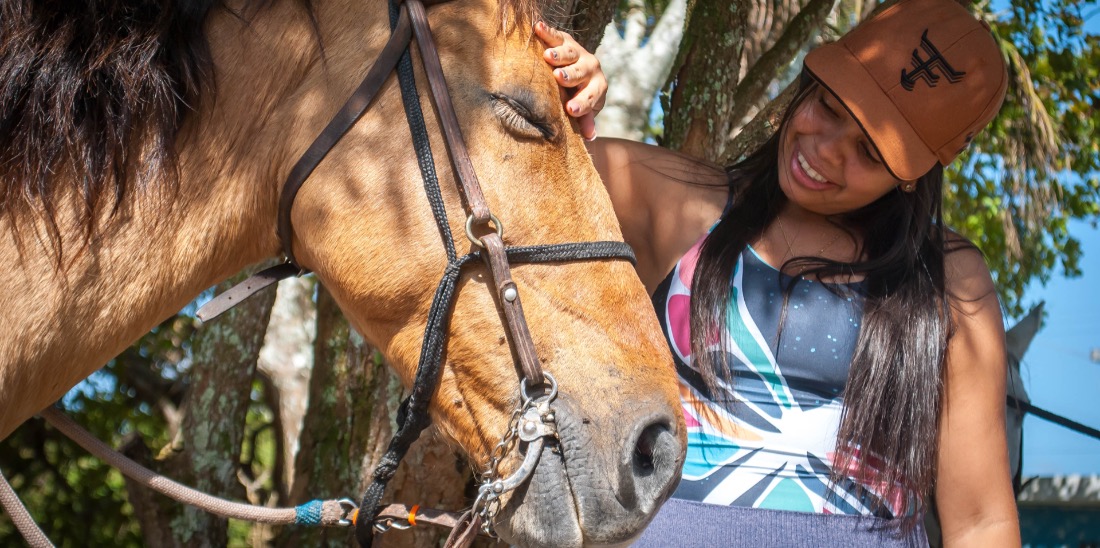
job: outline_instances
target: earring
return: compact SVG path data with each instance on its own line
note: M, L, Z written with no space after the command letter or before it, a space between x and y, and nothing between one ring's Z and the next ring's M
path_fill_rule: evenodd
M910 193L914 191L916 186L915 182L911 181L903 184L901 188L904 192Z

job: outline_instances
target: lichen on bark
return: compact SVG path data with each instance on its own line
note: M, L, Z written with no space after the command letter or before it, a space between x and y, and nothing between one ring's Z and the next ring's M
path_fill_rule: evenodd
M745 0L698 0L689 3L684 36L681 43L679 56L664 92L665 126L662 145L714 162L722 156L729 129L735 121L731 117L733 95L739 80L742 40L748 7Z

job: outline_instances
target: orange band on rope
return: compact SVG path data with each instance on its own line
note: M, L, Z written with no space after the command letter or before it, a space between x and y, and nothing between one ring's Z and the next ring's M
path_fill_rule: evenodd
M419 509L419 503L411 507L407 520L410 525L415 526L416 524L416 514Z
M351 521L353 525L357 525L357 520L359 513L359 509L355 508L351 515Z

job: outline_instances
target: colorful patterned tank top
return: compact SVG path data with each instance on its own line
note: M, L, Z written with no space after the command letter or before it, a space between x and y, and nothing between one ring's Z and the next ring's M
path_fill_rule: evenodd
M784 290L791 278L766 263L749 246L741 255L733 273L725 344L709 343L708 351L727 353L726 361L731 367L732 386L723 384L718 395L711 392L692 363L689 319L691 283L702 239L683 256L652 297L676 364L683 411L688 429L688 451L681 482L673 497L715 504L834 514L891 516L888 511L877 510L875 489L857 485L854 481L830 482L830 476L843 402L843 393L862 318L860 284L838 284L830 288L820 282L800 278L791 292L781 336L779 330Z

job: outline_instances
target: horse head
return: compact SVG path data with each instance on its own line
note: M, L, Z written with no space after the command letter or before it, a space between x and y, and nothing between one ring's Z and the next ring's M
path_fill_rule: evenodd
M559 441L545 446L529 482L507 496L495 529L509 542L526 545L571 546L624 542L637 533L675 486L683 451L682 424L667 353L644 291L629 264L618 260L547 265L517 265L512 272L542 368L552 373L559 387L554 409ZM562 110L559 92L541 58L541 49L527 29L500 15L496 2L454 2L432 8L431 21L462 131L486 199L507 244L517 246L621 239L612 208L582 144ZM391 86L338 145L301 190L292 212L295 255L328 287L354 326L383 350L408 386L412 383L435 285L448 262L440 230L431 215L397 90ZM478 262L461 275L447 337L441 384L429 405L436 424L482 471L502 438L520 398L517 369L487 268ZM439 124L424 96L427 124L446 211L445 233L455 234L459 254L477 250L476 239L466 240L462 202ZM363 60L349 57L347 69L336 68L341 50L357 48L358 38L328 37L329 73L355 77ZM375 14L376 28L370 36L385 36L386 20ZM514 469L520 457L512 452L503 469ZM417 63L417 76L424 89L424 74Z

